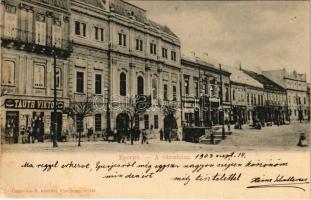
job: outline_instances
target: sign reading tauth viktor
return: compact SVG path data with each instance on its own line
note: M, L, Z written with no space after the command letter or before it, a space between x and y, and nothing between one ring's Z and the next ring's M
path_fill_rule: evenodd
M43 100L34 100L16 99L6 99L4 105L5 103L5 108L12 109L38 109L53 110L54 108L54 103L53 101ZM58 110L62 110L64 107L64 102L62 101L57 101L57 108Z

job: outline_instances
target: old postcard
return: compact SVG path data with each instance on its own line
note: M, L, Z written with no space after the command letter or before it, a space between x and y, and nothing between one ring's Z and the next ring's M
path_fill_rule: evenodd
M0 67L0 130L1 134L0 193L3 198L162 198L265 199L310 199L310 21L308 1L177 1L93 0L1 0L0 9L1 62Z

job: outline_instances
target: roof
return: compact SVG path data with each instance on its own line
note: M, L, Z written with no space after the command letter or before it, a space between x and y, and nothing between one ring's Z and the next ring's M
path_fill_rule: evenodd
M284 88L276 83L265 76L252 71L246 70L243 69L243 71L253 78L260 82L261 83L262 83L265 89L273 90L284 91L285 93L285 88Z
M260 88L264 88L262 83L258 82L258 81L242 71L243 70L238 69L228 66L223 66L223 68L224 68L230 72L231 72L230 80L233 82L239 83L255 87Z
M103 3L99 0L76 0L82 2L83 3L91 5L96 7L103 8L104 8Z
M146 24L148 24L154 28L159 30L167 34L175 37L178 38L178 37L171 29L164 25L159 24L147 18L145 14L146 11L145 10L130 3L123 0L114 0L111 4L113 7L114 8L112 12L116 13L125 17L129 18L133 16L134 16L136 21ZM94 1L96 0L91 0Z
M218 67L214 65L218 65L216 63L206 58L193 57L187 56L182 56L181 62L184 63L189 64L194 66L192 67L197 67L194 65L200 65L200 67L204 69L205 68L206 70L210 70L214 72L219 73L219 67ZM222 68L222 74L225 74L230 75L230 72L227 70Z
M178 38L178 36L168 27L164 25L159 24L151 20L148 20L150 25L155 28L158 28L163 32L170 35L175 37Z

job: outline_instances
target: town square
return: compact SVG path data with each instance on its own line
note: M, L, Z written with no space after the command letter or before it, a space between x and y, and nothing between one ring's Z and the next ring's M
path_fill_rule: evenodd
M274 28L257 30L252 20L258 17L259 22L269 24L268 16L278 13L277 5L268 2L259 4L252 14L244 10L248 18L236 14L238 19L227 17L225 21L212 9L221 6L212 2L193 2L195 3L168 2L166 9L162 5L143 2L119 0L34 0L30 1L18 0L3 0L0 5L1 21L1 108L1 142L4 150L55 151L84 151L88 150L117 151L163 151L228 150L243 149L248 150L285 149L302 150L309 145L310 123L310 84L308 52L299 48L308 41L302 39L293 44L276 45L272 55L261 57L267 50L257 48L265 41L267 46L273 43L268 35L273 33ZM206 25L204 21L198 20L199 26L192 30L188 22L182 20L171 23L174 19L166 15L171 9L175 9L174 16L179 14L182 19L188 5L199 10L206 7L205 15L219 20L207 19L209 36L200 28ZM290 28L289 34L305 34L306 27L297 22L292 25L301 29ZM240 37L239 44L232 38L233 45L222 48L234 34ZM291 54L286 49L298 48L301 54L293 56L282 56ZM239 24L246 23L248 28L227 24L230 19ZM228 12L239 12L234 4L228 3ZM284 32L287 21L280 21L280 27L276 31ZM240 4L241 11L249 5L245 2ZM266 13L259 11L269 7L273 10ZM225 32L223 35L215 36L216 31ZM261 31L268 37L263 37L256 31ZM234 49L235 45L240 48L237 53ZM181 30L184 22L188 26ZM296 17L306 17L297 13ZM296 10L304 9L297 5ZM250 36L246 44L242 43ZM275 42L281 42L275 36ZM291 21L296 18L283 19ZM195 45L190 46L191 40Z

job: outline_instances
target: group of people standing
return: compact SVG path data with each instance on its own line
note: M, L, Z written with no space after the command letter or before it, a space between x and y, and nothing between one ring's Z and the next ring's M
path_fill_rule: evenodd
M114 131L111 130L107 131L106 139L110 142L115 141L119 143L126 143L126 141L130 141L132 145L135 142L139 142L142 144L149 144L149 139L152 133L152 129L144 129L140 130L140 129L136 127L132 129L114 129ZM164 141L171 142L171 136L170 131L163 131L162 127L159 131L160 139L160 141Z

